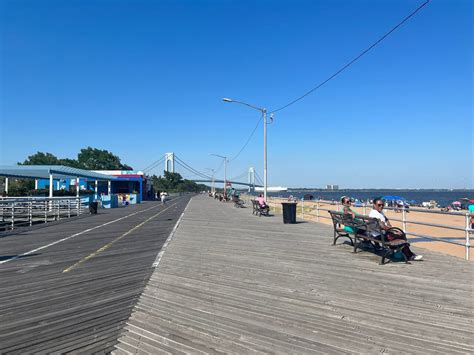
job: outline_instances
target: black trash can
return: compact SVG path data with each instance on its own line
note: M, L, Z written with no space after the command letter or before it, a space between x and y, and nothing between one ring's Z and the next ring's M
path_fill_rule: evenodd
M283 223L286 224L295 224L296 222L296 211L297 203L282 203L283 215Z
M98 208L98 202L94 201L95 202L90 202L89 206L89 210L90 214L97 214Z

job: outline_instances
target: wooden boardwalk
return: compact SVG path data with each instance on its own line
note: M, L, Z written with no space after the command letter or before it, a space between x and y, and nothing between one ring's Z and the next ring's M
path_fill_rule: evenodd
M456 258L418 249L425 256L425 261L411 264L395 263L379 266L377 256L365 251L352 255L350 245L332 246L332 230L329 226L315 223L282 224L281 216L265 218L253 216L250 209L238 209L201 195L192 199L179 226L158 267L152 275L129 320L115 350L114 354L201 353L233 353L237 354L260 353L378 353L465 354L474 352L473 311L473 264Z
M0 354L19 353L106 353L112 351L122 328L153 270L152 264L188 202L189 197L181 197L163 206L155 201L112 210L100 210L98 215L64 221L42 226L12 234L0 234Z

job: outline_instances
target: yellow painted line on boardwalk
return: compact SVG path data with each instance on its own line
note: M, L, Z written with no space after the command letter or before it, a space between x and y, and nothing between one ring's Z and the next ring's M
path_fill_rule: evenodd
M111 247L115 243L128 235L134 231L138 229L151 220L177 204L176 202L152 216L147 219L126 232L118 237L107 244L98 249L89 255L83 258L71 266L63 270L63 273L67 273L88 260Z

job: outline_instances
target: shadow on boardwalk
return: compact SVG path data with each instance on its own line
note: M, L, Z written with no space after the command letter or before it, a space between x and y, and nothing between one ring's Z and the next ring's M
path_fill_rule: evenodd
M153 274L121 336L115 354L135 352L139 349L148 353L165 352L219 352L244 354L252 352L293 353L364 353L399 352L440 354L473 352L472 264L456 258L423 250L426 261L412 264L392 263L382 266L378 265L378 257L370 252L351 253L352 249L349 245L332 246L332 227L311 222L284 226L280 216L265 218L253 217L249 209L237 209L201 195L193 198L176 233L167 248L160 264Z

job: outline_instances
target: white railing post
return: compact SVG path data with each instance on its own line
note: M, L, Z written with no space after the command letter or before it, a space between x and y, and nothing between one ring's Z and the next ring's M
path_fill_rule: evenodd
M470 260L470 217L470 213L466 213L465 216L465 229L466 227L465 233L466 241L465 246L466 250L465 257L466 260Z
M317 210L316 208L317 214L316 213L317 218L317 222L320 222L320 212L319 214L320 207L320 203L318 199L317 204Z
M402 228L404 233L406 233L406 210L405 205L402 210Z
M32 203L34 202L30 201L29 200L28 207L28 211L29 221L29 225L32 226Z
M367 215L367 207L365 202L363 205L363 214L366 215Z
M76 215L79 216L80 214L80 198L77 198L76 201Z
M13 231L14 227L15 211L15 202L12 202L11 209L12 209L11 214L12 219L11 228Z
M44 223L47 223L48 205L49 204L46 199L44 201Z
M68 197L67 201L68 217L69 219L71 216L71 211L70 204L70 200Z

